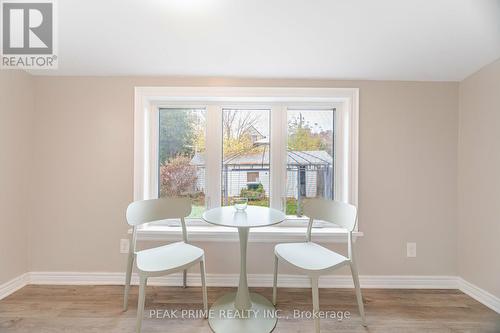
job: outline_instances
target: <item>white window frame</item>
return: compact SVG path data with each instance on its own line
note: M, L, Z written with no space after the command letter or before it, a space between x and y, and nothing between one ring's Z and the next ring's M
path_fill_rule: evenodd
M206 207L211 208L220 206L221 167L222 151L222 109L270 109L270 178L270 207L278 209L282 209L286 187L285 175L286 169L287 109L336 109L335 130L335 152L334 157L335 199L351 203L358 206L358 166L359 90L355 88L270 88L238 87L135 87L134 137L134 200L157 198L158 174L158 109L163 108L193 108L206 110L206 145L212 149L206 151ZM292 227L305 226L306 218L289 217L286 221L273 228L283 228L272 232L274 236L282 230L285 234ZM170 231L174 232L177 223L173 223L169 230L158 230L161 226L152 226L143 233L147 239L152 239L151 233L165 236ZM205 235L218 227L207 226L203 221L191 221L190 225L210 229L201 231ZM217 237L207 237L207 240L220 239ZM337 231L332 231L332 235L338 235Z

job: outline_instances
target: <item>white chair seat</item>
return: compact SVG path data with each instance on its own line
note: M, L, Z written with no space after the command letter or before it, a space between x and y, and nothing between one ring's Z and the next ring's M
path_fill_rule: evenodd
M160 276L183 271L183 286L187 287L187 270L197 262L200 266L203 301L203 308L206 314L208 310L204 251L198 247L188 244L187 231L185 219L190 213L192 209L190 199L186 197L181 198L167 197L162 198L136 201L128 205L126 213L127 223L133 227L132 241L129 252L124 293L124 311L128 309L128 299L133 266L135 260L139 275L139 290L136 325L136 333L141 333L142 322L144 311L146 288L148 278ZM138 226L148 223L172 218L180 219L182 227L182 237L183 241L140 251L136 251L136 243Z
M204 254L203 250L192 245L181 242L177 242L167 245L153 248L140 251L138 251L136 255L137 261L137 268L142 271L147 272L158 272L167 271L171 269L179 269L180 267L187 266L197 261L201 260Z
M350 261L346 257L312 242L307 242L305 243L285 243L276 245L275 250L275 254L281 259L286 261L292 265L304 270L316 272L321 271L328 270Z

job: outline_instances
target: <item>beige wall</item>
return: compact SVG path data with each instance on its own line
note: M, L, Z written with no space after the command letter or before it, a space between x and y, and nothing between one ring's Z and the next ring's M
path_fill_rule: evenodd
M33 107L33 78L24 72L0 70L0 205L0 285L28 271L29 263L28 257L29 253L27 238L29 213L30 191L34 190L30 185L28 180L32 172L36 171L36 167L33 163L32 157Z
M460 99L459 118L459 161L458 196L459 208L458 245L459 275L468 281L500 297L500 261L498 257L500 253L500 140L500 59L460 83L459 94Z
M172 85L225 85L360 87L360 229L366 234L359 242L360 273L365 274L456 275L456 226L457 132L458 83L335 81L296 81L153 78L36 77L35 156L37 175L33 180L33 187L43 193L33 201L34 220L31 230L32 271L123 271L125 259L118 251L120 238L124 238L126 230L124 212L133 195L133 86ZM227 255L239 251L236 243L227 244L201 243L207 250L207 269L209 273L238 273L238 255ZM250 246L249 273L272 273L272 244L252 244ZM406 241L416 241L418 245L418 258L406 258Z
M0 284L28 271L123 271L125 257L118 253L119 239L125 237L124 209L132 199L133 180L133 86L171 85L301 86L322 87L360 87L360 228L365 234L359 243L360 274L383 275L458 275L500 297L500 263L495 257L500 251L499 235L500 161L500 59L460 83L350 81L250 80L151 78L32 77L21 71L0 71L0 209L2 213L0 239ZM237 273L238 256L226 256L239 250L237 244L205 243L208 273ZM273 244L251 243L248 269L252 273L271 273ZM410 259L404 256L406 241L417 241L419 257Z

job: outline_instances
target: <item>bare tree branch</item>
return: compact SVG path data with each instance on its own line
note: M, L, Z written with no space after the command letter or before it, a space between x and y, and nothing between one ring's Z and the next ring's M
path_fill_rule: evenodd
M240 140L245 133L253 126L255 126L259 122L261 118L261 114L257 112L236 110L224 110L223 121L224 135L227 140L233 137Z

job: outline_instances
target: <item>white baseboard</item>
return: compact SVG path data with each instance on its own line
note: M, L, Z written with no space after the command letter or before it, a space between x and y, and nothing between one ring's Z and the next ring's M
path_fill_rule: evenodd
M457 277L453 276L360 276L360 283L362 288L425 289L458 289ZM98 272L94 273L64 272L30 272L30 284L88 285L122 285L125 279L123 273L108 273ZM348 275L328 275L320 277L319 288L353 288L352 276ZM207 286L234 287L238 285L239 274L207 274ZM303 275L292 275L280 274L278 282L279 287L302 288L310 287L310 281L308 277ZM273 274L248 274L248 286L257 287L272 287ZM181 286L181 274L173 274L168 276L152 278L148 279L148 284L166 286ZM189 273L187 279L188 285L195 286L201 286L201 281L199 273ZM138 284L138 276L133 273L132 284Z
M1 285L0 286L0 300L12 294L25 286L29 283L29 273L25 273Z
M404 289L458 289L496 312L500 314L500 299L488 292L459 277L453 276L379 276L361 275L360 280L361 288ZM47 285L124 285L125 276L123 272L29 272L0 285L0 300L28 284ZM320 277L319 288L353 288L353 283L350 275L328 275ZM299 288L310 288L310 282L308 277L301 275L295 275L279 274L278 287ZM234 287L238 285L239 274L207 274L207 286ZM152 278L149 279L148 284L160 286L180 286L182 282L181 274L173 274L168 276ZM272 274L248 274L248 284L252 287L272 287ZM189 273L187 280L189 286L201 286L201 281L199 273ZM138 284L138 276L133 273L132 284Z
M464 293L491 309L500 314L500 298L495 296L490 293L467 281L462 278L458 277L459 289Z

